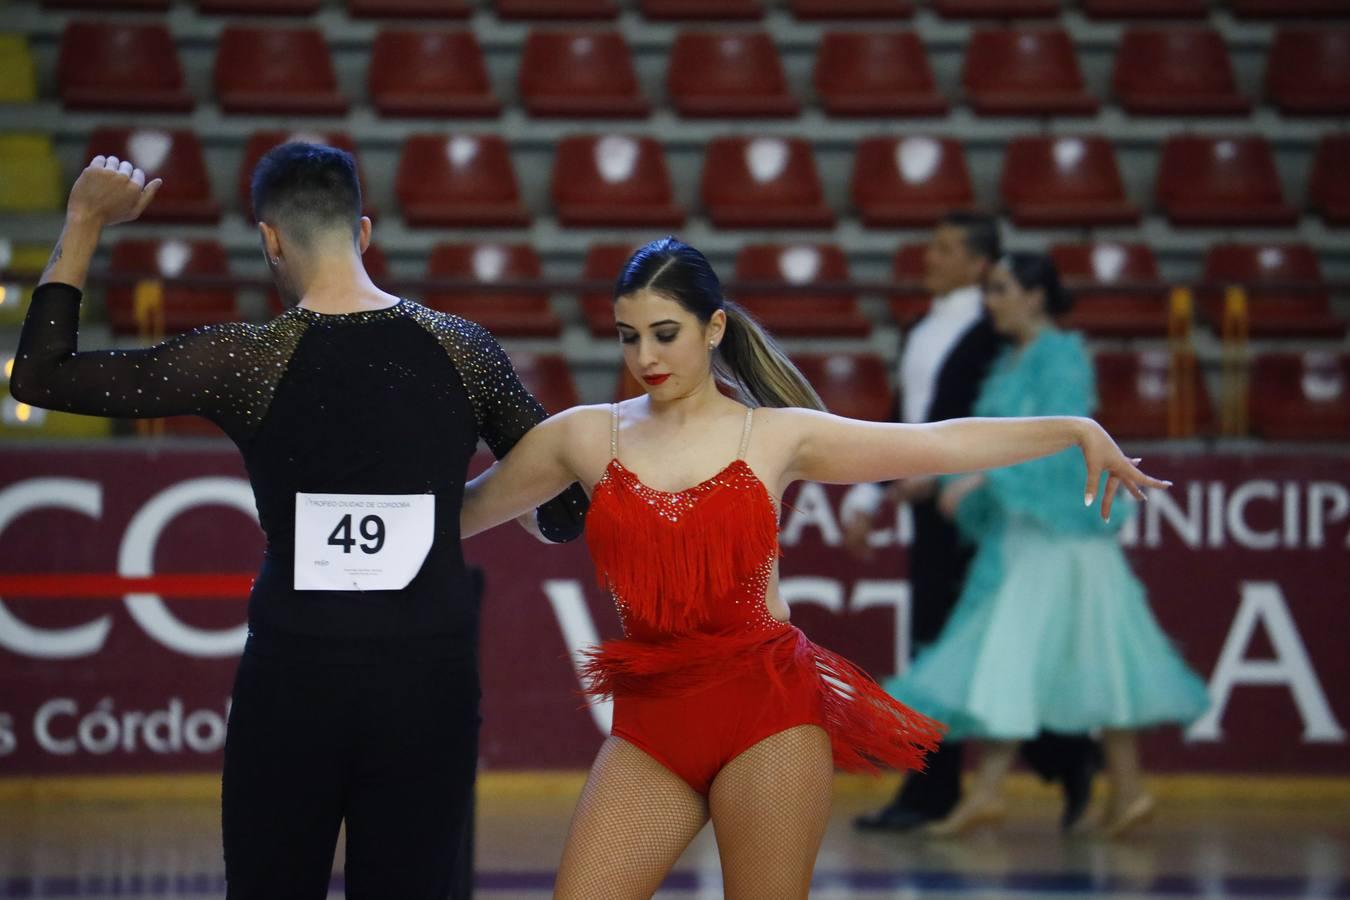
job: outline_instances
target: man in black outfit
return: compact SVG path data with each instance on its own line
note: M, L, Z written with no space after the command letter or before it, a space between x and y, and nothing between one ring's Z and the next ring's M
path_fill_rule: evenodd
M137 219L160 187L126 161L97 156L72 188L65 227L28 312L12 374L11 391L23 403L84 414L129 417L198 414L218 424L241 449L268 546L249 600L249 635L234 685L221 797L228 900L320 900L327 896L339 827L347 825L346 893L352 899L444 900L459 879L478 754L477 590L461 555L459 523L466 471L481 437L500 458L544 415L491 335L472 323L385 293L372 284L360 260L371 239L353 159L338 149L288 143L265 156L254 173L251 196L267 263L290 309L264 325L235 323L198 329L142 351L76 352L81 291L103 227ZM576 485L539 510L537 530L552 541L579 536L587 500Z
M900 422L928 422L970 416L981 385L1002 344L983 310L982 283L1002 253L997 223L992 217L973 213L951 213L938 224L925 254L925 287L935 296L929 312L911 329L901 355L899 378L901 393ZM913 479L857 496L846 524L847 542L853 551L865 556L875 514L883 496L910 504L915 532L910 550L911 644L918 650L936 640L959 597L974 549L960 540L954 524L939 512L933 479ZM947 740L929 757L926 771L910 773L893 800L879 811L858 817L854 825L863 830L907 830L945 817L959 801L962 754L961 744ZM1043 733L1037 740L1022 744L1024 758L1043 778L1061 782L1065 790L1064 827L1069 828L1081 815L1089 799L1092 776L1100 765L1100 750L1088 737Z

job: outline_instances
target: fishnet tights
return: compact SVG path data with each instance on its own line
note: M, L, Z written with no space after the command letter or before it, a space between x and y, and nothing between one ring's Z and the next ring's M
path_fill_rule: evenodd
M622 739L610 737L602 746L575 812L555 885L554 900L648 900L692 839L711 816L719 848L725 896L729 900L786 900L806 898L815 859L828 820L833 769L829 737L820 727L807 725L786 730L757 743L731 761L717 774L707 800L651 757Z

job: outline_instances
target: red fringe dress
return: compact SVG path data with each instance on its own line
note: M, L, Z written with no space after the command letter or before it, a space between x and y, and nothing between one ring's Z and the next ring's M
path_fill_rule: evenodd
M873 679L845 659L811 643L798 628L770 616L765 597L779 555L777 511L768 490L743 460L754 412L748 412L739 456L717 475L684 491L666 492L648 488L617 460L617 407L615 411L609 465L593 492L585 533L600 583L614 596L625 636L590 649L584 673L588 694L614 697L614 734L639 747L705 795L720 768L761 739L799 725L818 724L831 738L835 766L846 771L874 771L883 766L902 770L922 767L924 753L935 749L944 726L894 701Z

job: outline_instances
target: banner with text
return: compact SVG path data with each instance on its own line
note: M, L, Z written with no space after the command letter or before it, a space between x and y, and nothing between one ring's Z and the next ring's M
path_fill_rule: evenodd
M0 596L0 775L211 771L220 766L233 674L246 634L244 596L185 599L146 592L96 598L98 576L222 575L245 588L264 546L250 489L236 453L214 444L197 449L0 449L0 576L59 576L70 581L69 593ZM1156 770L1350 774L1346 729L1350 709L1350 462L1331 456L1154 455L1149 468L1176 481L1171 493L1153 495L1121 534L1130 559L1148 588L1155 615L1210 686L1211 710L1184 733L1173 727L1148 734L1144 762ZM484 701L483 762L489 768L567 768L587 766L609 724L609 705L584 703L572 663L579 648L619 632L609 599L596 586L583 543L545 547L512 524L465 543L466 557L486 572L482 643ZM860 562L841 547L841 512L850 488L804 484L790 490L782 521L782 589L796 623L817 642L847 656L880 679L902 669L908 656L907 515L873 535L873 558Z

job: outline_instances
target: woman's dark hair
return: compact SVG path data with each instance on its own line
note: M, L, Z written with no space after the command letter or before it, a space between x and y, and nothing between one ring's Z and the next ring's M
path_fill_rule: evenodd
M1051 257L1045 254L1018 252L1006 255L1002 261L1022 289L1028 291L1039 289L1044 293L1046 312L1053 317L1061 317L1073 307L1073 296L1062 284L1057 268Z
M736 388L749 405L776 407L798 407L824 410L824 405L810 384L774 341L746 311L723 296L720 281L706 258L701 252L669 235L638 248L626 264L615 285L614 299L645 289L652 290L674 300L705 324L719 308L727 314L727 328L713 361L715 375Z

